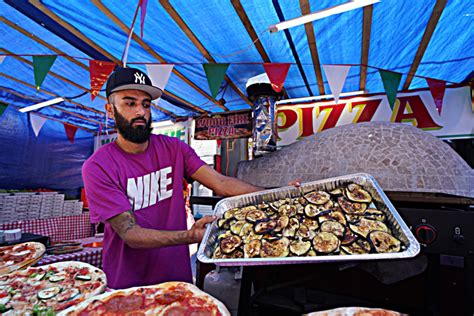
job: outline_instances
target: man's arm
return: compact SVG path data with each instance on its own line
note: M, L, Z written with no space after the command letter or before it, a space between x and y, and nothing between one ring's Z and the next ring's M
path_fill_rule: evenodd
M216 219L212 216L206 216L196 222L190 230L174 231L169 231L149 229L141 227L136 223L135 217L132 211L127 211L109 219L107 222L111 225L114 230L127 245L133 248L156 248L176 245L197 243L202 240L205 230L205 225Z
M223 196L231 196L244 194L264 190L264 188L252 185L242 181L236 178L225 176L219 173L207 165L204 165L196 171L191 177L195 180L201 183L212 190L218 195Z

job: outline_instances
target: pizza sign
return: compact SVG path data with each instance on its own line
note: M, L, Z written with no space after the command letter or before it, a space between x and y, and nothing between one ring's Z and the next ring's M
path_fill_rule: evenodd
M474 125L474 115L471 105L471 95L469 87L446 89L441 113L439 113L429 90L425 90L406 93L398 93L393 109L389 105L386 95L379 95L355 97L340 99L337 105L334 100L326 101L293 102L286 100L277 103L277 113L278 145L282 146L290 144L300 139L337 126L372 121L383 121L409 124L429 132L435 136L446 139L461 138L470 138L474 137L472 129Z
M233 112L218 114L208 117L201 117L195 120L194 138L197 140L211 140L224 139L247 138L252 136L252 115L250 111L243 112Z

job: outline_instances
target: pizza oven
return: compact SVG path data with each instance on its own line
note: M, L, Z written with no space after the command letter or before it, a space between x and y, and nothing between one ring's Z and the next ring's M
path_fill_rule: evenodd
M422 246L421 254L414 259L379 262L356 263L252 267L244 268L239 314L266 314L299 315L305 312L348 306L381 307L415 315L457 315L474 313L474 181L474 171L448 144L417 128L402 124L370 122L338 127L318 133L252 161L244 161L239 164L238 177L256 185L267 187L285 186L291 180L300 178L305 182L362 172L373 175L389 197ZM253 295L249 295L252 285L255 291Z

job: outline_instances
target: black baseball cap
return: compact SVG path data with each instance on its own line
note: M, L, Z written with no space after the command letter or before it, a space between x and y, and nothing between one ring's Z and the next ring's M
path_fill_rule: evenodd
M114 92L125 90L139 90L143 91L147 93L151 96L152 100L159 98L162 94L162 90L159 88L153 85L149 77L145 73L138 69L134 68L130 68L116 67L115 69L109 77L106 84L106 96L108 97Z

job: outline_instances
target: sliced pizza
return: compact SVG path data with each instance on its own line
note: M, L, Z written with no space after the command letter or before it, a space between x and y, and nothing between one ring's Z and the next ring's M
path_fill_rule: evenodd
M5 315L41 315L52 314L77 304L87 299L92 296L102 293L106 287L106 277L103 271L87 263L68 261L37 267L29 267L27 269L0 276L0 314Z
M60 315L76 316L97 315L112 315L116 314L125 315L162 315L166 316L177 315L185 316L190 315L229 316L231 315L223 303L213 297L202 291L192 284L181 282L169 282L151 286L137 287L109 292L103 294L92 298L64 311Z
M9 246L0 247L0 275L7 274L19 269L27 267L33 264L42 257L46 249L44 245L40 243L36 242L28 242Z

